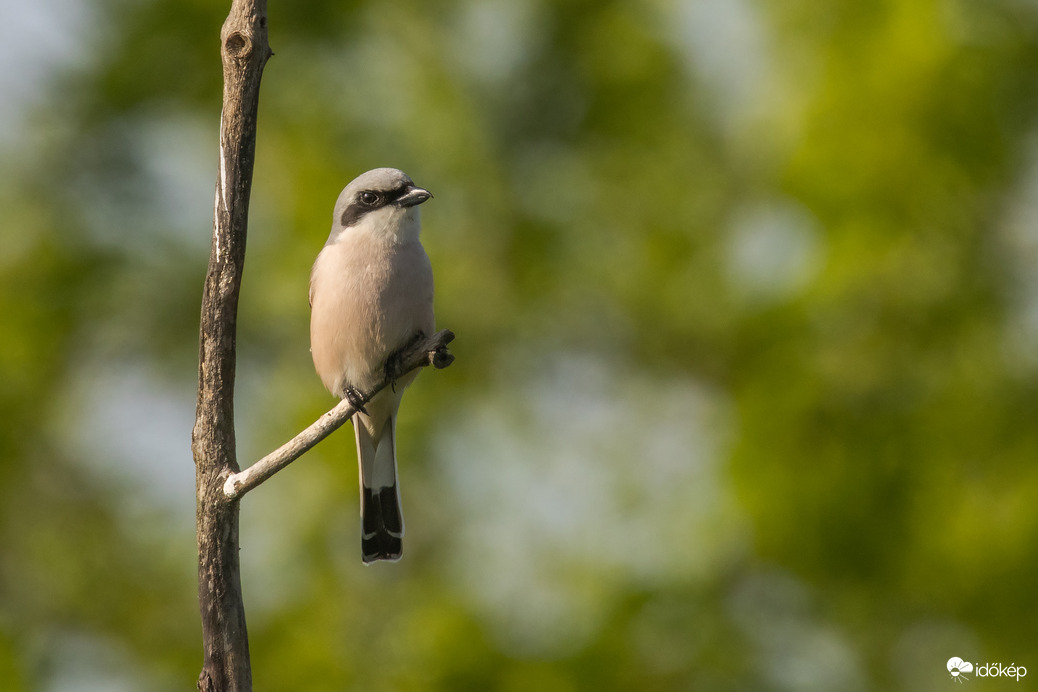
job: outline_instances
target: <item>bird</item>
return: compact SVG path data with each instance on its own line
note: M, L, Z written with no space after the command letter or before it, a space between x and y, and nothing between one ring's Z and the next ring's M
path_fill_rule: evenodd
M379 560L400 560L404 527L397 476L396 420L403 393L418 372L405 373L361 407L362 397L392 372L394 355L410 343L434 330L432 263L420 241L420 205L433 197L429 191L416 185L403 171L393 168L377 168L361 174L344 188L335 203L331 232L311 271L309 295L311 310L311 351L315 369L325 387L335 396L356 402L352 421L355 431L360 481L361 545L364 565Z

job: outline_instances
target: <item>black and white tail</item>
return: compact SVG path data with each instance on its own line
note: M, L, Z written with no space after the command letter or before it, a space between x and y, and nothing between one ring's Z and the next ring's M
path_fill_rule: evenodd
M398 560L402 554L402 540L404 529L398 486L395 447L395 416L389 416L377 441L372 438L367 429L358 419L354 421L357 441L361 490L360 505L362 538L361 542L363 563L370 563L377 560Z

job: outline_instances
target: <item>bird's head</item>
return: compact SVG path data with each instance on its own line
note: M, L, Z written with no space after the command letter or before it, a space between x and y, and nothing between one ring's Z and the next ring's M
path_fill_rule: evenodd
M332 241L341 233L354 230L376 234L400 241L405 241L417 236L420 228L418 206L432 197L428 191L415 185L409 176L396 168L378 168L363 173L348 184L341 193L335 206L332 233Z

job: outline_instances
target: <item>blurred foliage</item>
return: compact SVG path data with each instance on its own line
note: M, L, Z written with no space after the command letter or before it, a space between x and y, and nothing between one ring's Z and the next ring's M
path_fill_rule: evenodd
M661 0L650 2L451 0L421 5L323 1L269 4L272 58L264 76L247 265L239 316L238 430L242 464L282 442L332 404L313 373L308 351L307 272L329 229L332 203L345 182L372 166L397 165L437 195L424 209L424 238L436 271L438 323L458 332L453 368L423 375L408 394L399 428L408 553L398 565L360 566L351 431L340 432L243 502L243 578L257 690L945 689L948 657L1038 667L1033 580L1038 565L1038 136L1038 7L1022 0L847 1ZM200 292L207 258L221 88L217 38L227 7L199 0L95 0L83 4L78 51L38 84L0 158L0 661L4 690L174 690L192 685L201 661L194 564L191 426Z

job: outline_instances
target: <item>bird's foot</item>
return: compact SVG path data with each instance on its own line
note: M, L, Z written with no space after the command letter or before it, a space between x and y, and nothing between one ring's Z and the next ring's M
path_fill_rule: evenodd
M343 394L343 398L347 400L356 411L367 415L367 411L364 406L364 398L362 393L356 388L350 385L345 385Z
M405 374L403 364L403 354L410 350L415 344L424 338L425 334L419 330L408 343L401 348L390 355L387 359L385 367L385 374L389 378L392 391L396 392L396 381Z

